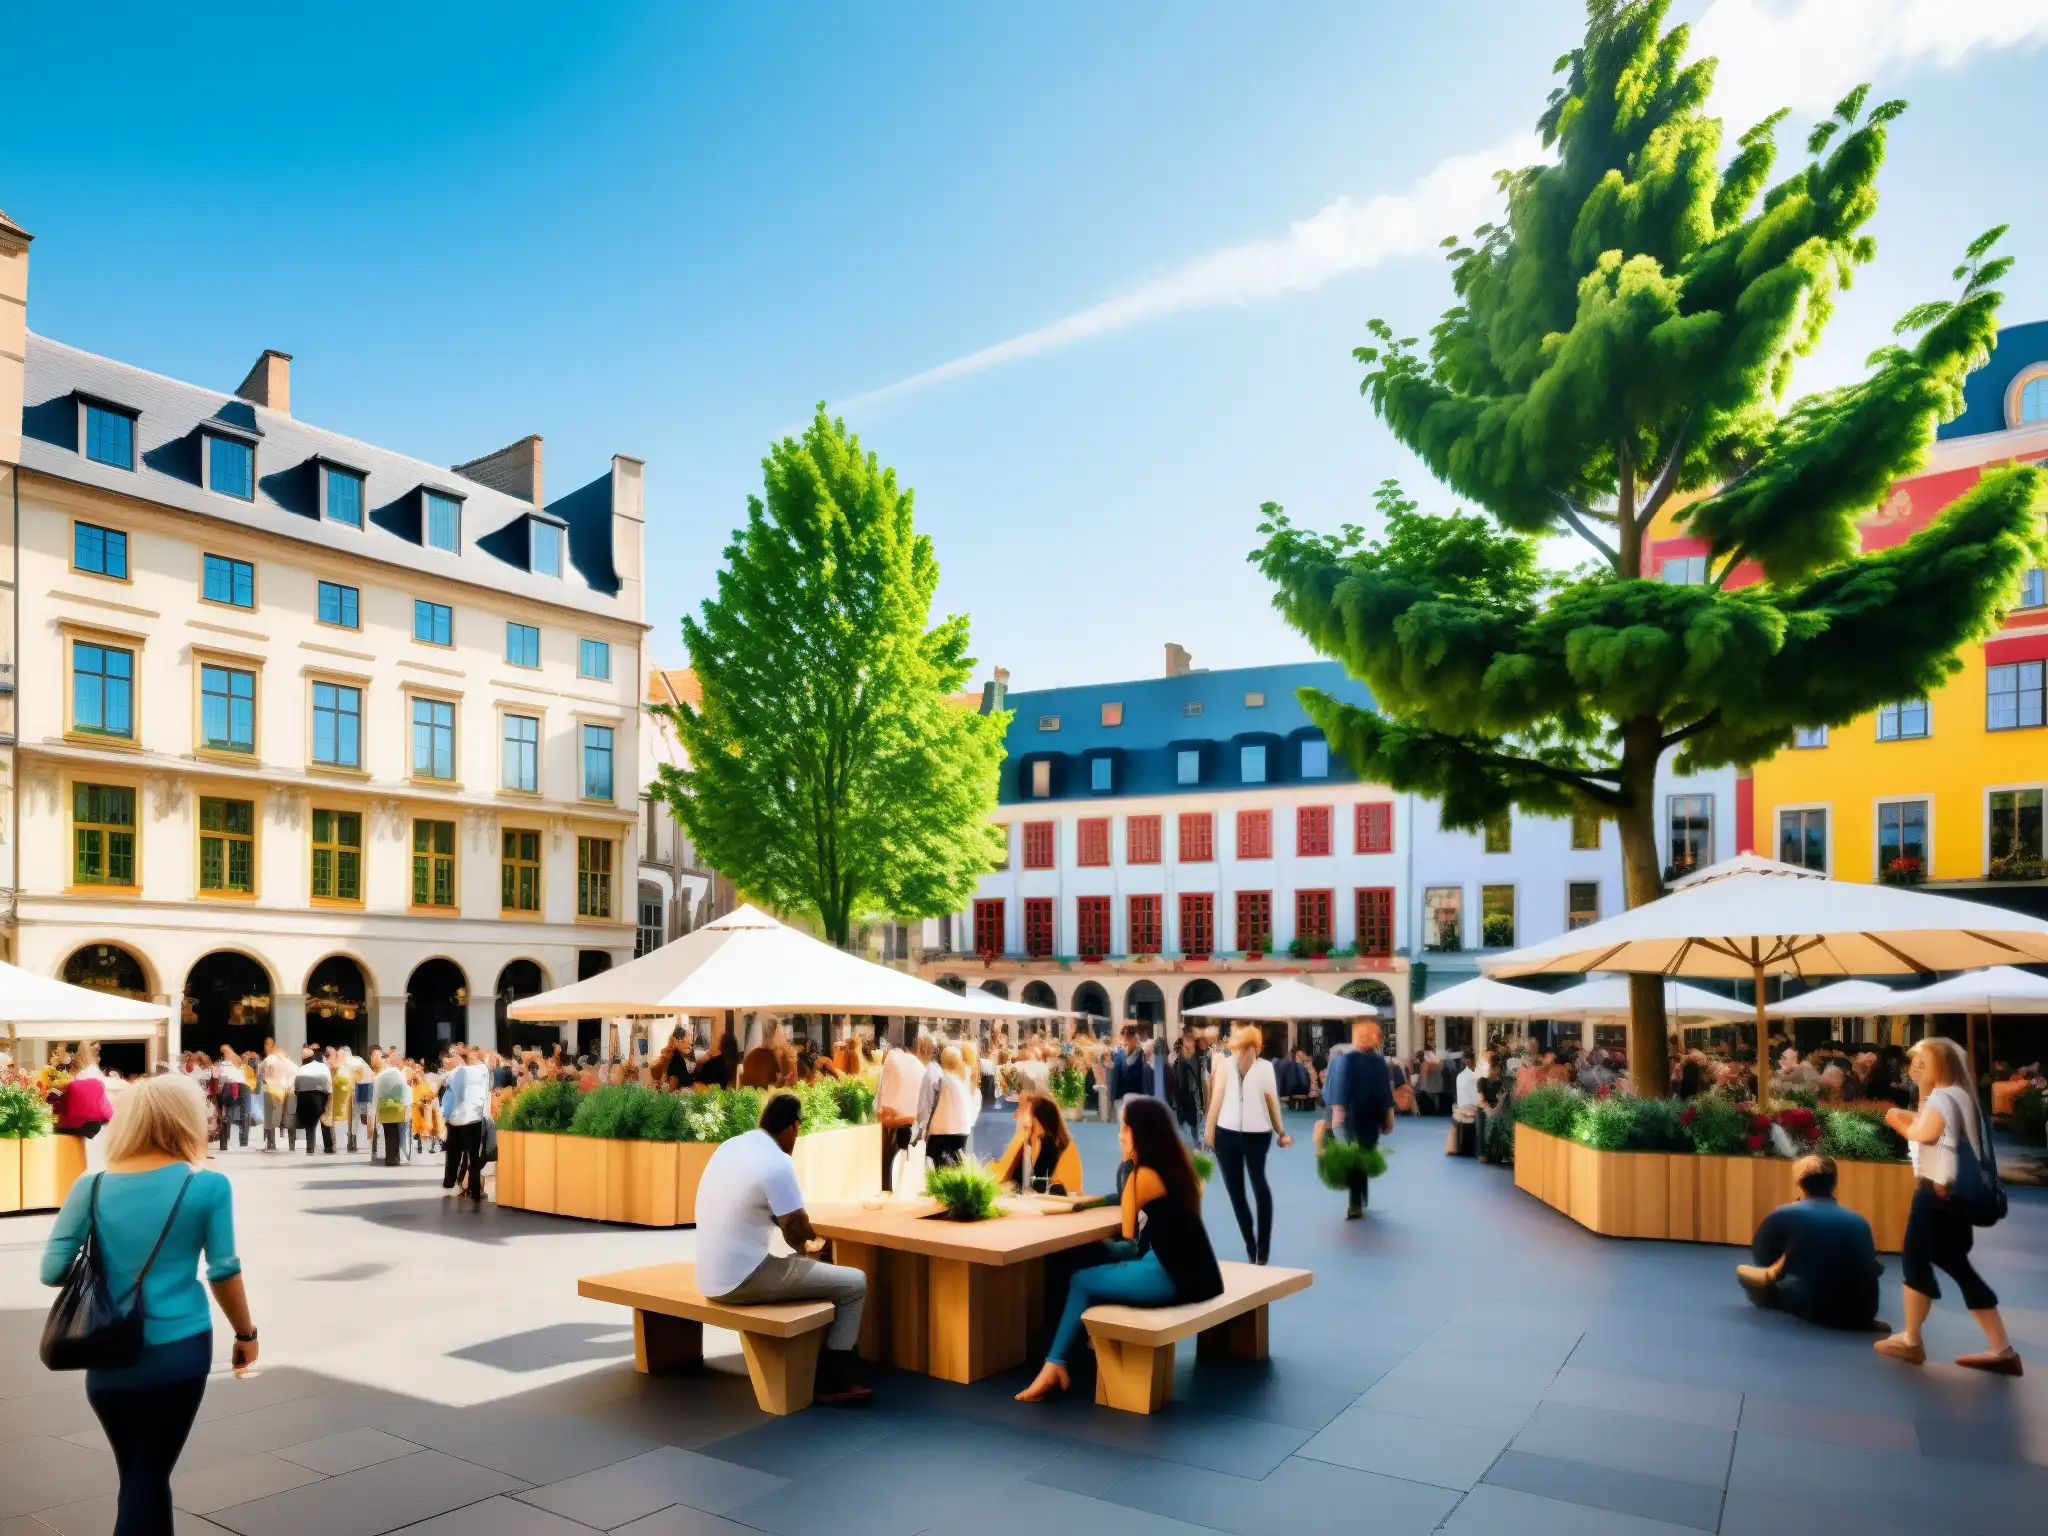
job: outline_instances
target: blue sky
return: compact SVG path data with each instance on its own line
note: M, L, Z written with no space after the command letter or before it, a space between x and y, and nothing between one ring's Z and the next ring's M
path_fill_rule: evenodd
M1215 667L1305 658L1244 559L1264 499L1317 526L1362 519L1377 481L1400 475L1428 506L1449 504L1360 401L1351 351L1371 314L1418 332L1447 302L1434 236L1468 227L1473 187L1518 149L1583 18L1576 0L1435 0L1435 4L641 5L299 5L241 13L171 4L94 8L20 0L10 7L9 129L0 136L0 205L35 234L29 321L36 331L182 378L230 389L265 345L293 353L296 415L431 460L454 463L538 430L556 493L598 473L618 450L649 461L649 610L656 658L680 664L679 612L704 596L769 441L830 400L912 487L944 569L940 606L973 614L976 655L1032 687L1155 674L1168 639ZM2048 221L2038 169L2048 0L1697 0L1676 6L1724 51L1723 88L1741 125L1782 100L1800 110L1781 138L1790 164L1812 110L1861 77L1910 100L1881 183L1880 256L1844 301L1806 386L1847 378L1909 304L1945 294L1962 245L1988 224L2011 223L2007 320L2048 317Z

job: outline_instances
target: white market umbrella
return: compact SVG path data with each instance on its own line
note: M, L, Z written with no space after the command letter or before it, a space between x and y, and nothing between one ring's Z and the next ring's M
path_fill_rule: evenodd
M1286 977L1255 993L1182 1010L1182 1018L1193 1017L1229 1022L1283 1022L1355 1019L1379 1019L1378 1007L1318 989L1299 977Z
M14 1046L24 1039L77 1041L152 1040L171 1013L166 1007L64 982L0 962L0 1033Z
M1021 1020L1054 1021L1088 1016L1009 999L987 991L982 987L967 988L963 995L969 1002L986 1011L977 1013L976 1017L998 1020Z
M1602 921L1481 963L1495 976L1608 971L1749 979L1754 983L1759 1099L1769 1088L1768 1033L1764 986L1766 975L1827 976L1934 973L2009 962L2048 962L2048 920L1896 886L1841 882L1753 855L1740 855L1680 881L1670 895Z
M1907 995L1880 984L1864 980L1848 980L1811 990L1796 997L1768 1005L1767 1014L1772 1019L1885 1017L1912 1010L1902 1006Z
M1588 981L1548 996L1548 1009L1537 1017L1587 1021L1627 1018L1632 1010L1629 985L1625 978L1605 977ZM1663 985L1667 1013L1673 1020L1702 1022L1738 1021L1752 1016L1751 1008L1727 997L1673 980Z
M1993 1053L1992 1020L1997 1015L2048 1014L2048 979L2012 966L2000 965L1956 976L1923 989L1896 994L1896 1013L1962 1013L1968 1016L1967 1032L1972 1075L1976 1073L1976 1017L1982 1014L1986 1021L1986 1062Z
M1546 1011L1552 1000L1551 995L1520 987L1516 987L1482 976L1470 979L1431 995L1412 1007L1412 1012L1423 1017L1471 1018L1482 1021L1513 1020L1523 1021L1551 1016Z
M510 1004L507 1017L524 1021L663 1015L713 1016L730 1011L789 1013L862 1013L895 1017L1009 1018L1013 1004L984 995L981 1002L835 948L745 904L728 915L620 967Z

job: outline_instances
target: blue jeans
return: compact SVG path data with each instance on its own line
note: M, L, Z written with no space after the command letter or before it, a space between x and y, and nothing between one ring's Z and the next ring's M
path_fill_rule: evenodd
M1070 1351L1082 1329L1082 1314L1097 1302L1161 1308L1176 1301L1175 1286L1155 1254L1147 1253L1138 1259L1084 1269L1072 1277L1064 1310L1047 1354L1047 1361L1065 1366Z

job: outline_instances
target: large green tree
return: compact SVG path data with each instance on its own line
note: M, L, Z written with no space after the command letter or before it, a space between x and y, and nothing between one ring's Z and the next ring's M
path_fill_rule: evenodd
M676 727L690 766L661 765L656 792L669 803L709 864L781 912L814 916L830 940L844 946L856 921L870 915L916 918L954 913L1005 854L1001 835L992 823L1007 715L982 715L948 699L971 675L968 619L960 614L929 624L939 570L929 538L914 531L912 492L821 407L802 437L777 441L764 461L765 495L749 498L747 522L726 549L715 596L682 626L702 701L653 707Z
M1314 643L1372 686L1376 710L1304 693L1307 709L1363 774L1441 798L1446 825L1470 829L1511 804L1544 814L1589 810L1618 823L1628 904L1663 894L1654 812L1656 770L1668 752L1684 770L1753 763L1789 744L1797 728L1845 723L1888 702L1923 695L1957 670L1956 649L1986 633L2041 544L2036 470L1997 470L1901 546L1863 555L1857 523L1924 461L1936 424L1960 410L1962 380L1994 341L2003 259L1989 255L1996 231L1968 247L1956 298L1913 309L1856 383L1787 400L1794 362L1817 344L1837 291L1874 255L1875 182L1898 101L1869 108L1859 87L1807 138L1805 163L1773 183L1777 112L1724 151L1721 123L1706 112L1715 62L1687 59L1687 28L1663 29L1665 4L1592 0L1584 45L1566 56L1539 129L1555 161L1500 177L1506 215L1449 251L1454 298L1423 348L1374 320L1361 389L1380 418L1441 482L1485 513L1424 516L1392 486L1381 487L1382 535L1309 533L1270 504L1254 560L1277 586L1276 606ZM1629 1051L1638 1092L1662 1095L1667 1071L1664 1012L1655 979L1637 978ZM1705 585L1663 584L1645 565L1647 535L1665 512L1710 551ZM1547 574L1537 543L1554 535L1582 542L1585 564L1569 574Z

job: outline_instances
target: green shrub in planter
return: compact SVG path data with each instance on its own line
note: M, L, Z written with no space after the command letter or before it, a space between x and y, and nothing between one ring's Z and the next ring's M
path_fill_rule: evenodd
M840 1119L847 1125L863 1125L873 1119L876 1088L874 1079L863 1077L842 1078L832 1084L836 1097Z
M501 1130L550 1134L568 1133L582 1095L573 1079L557 1079L535 1083L522 1090L511 1102L501 1116L499 1124Z
M932 1165L927 1168L925 1194L941 1202L946 1218L963 1221L987 1220L999 1215L997 1203L1000 1187L994 1173L977 1158L969 1156L950 1166Z
M601 1086L582 1096L576 1106L568 1128L568 1134L595 1139L626 1139L625 1124L633 1096L650 1091L634 1086Z
M1748 1139L1752 1131L1752 1113L1723 1095L1707 1094L1690 1101L1682 1114L1694 1151L1700 1155L1751 1156Z
M1515 1101L1514 1111L1517 1121L1539 1132L1565 1138L1575 1137L1586 1111L1586 1101L1583 1095L1571 1088L1559 1085L1546 1085L1523 1095Z
M1682 1106L1668 1100L1642 1100L1619 1094L1586 1102L1579 1130L1579 1139L1598 1150L1648 1152L1692 1151L1692 1143L1681 1120Z
M1887 1128L1867 1117L1841 1109L1823 1108L1818 1113L1821 1129L1817 1150L1823 1155L1842 1161L1895 1161L1896 1156L1886 1142Z
M1051 1070L1048 1076L1048 1088L1055 1101L1065 1110L1079 1109L1086 1098L1087 1074L1079 1064L1064 1061Z
M1387 1168L1386 1153L1380 1148L1363 1146L1335 1134L1326 1138L1317 1156L1317 1172L1323 1183L1332 1190L1348 1190L1353 1173L1362 1173L1369 1179L1383 1176Z
M799 1134L809 1134L841 1127L845 1122L842 1116L836 1082L829 1080L817 1080L778 1091L795 1093L801 1106Z
M717 1091L723 1135L716 1139L726 1140L746 1133L759 1125L763 1102L762 1096L756 1091L748 1089L726 1089Z
M53 1123L51 1115L37 1094L27 1084L0 1084L0 1139L21 1141L53 1134Z

